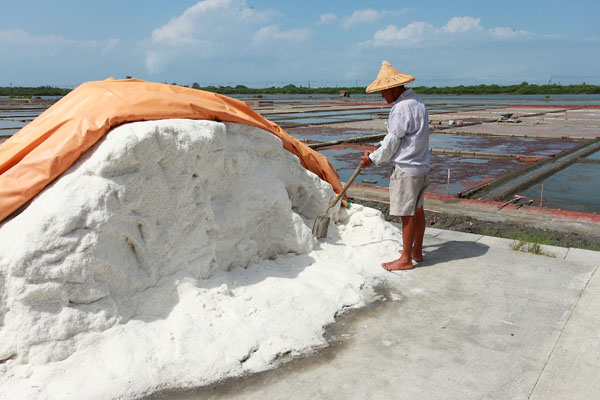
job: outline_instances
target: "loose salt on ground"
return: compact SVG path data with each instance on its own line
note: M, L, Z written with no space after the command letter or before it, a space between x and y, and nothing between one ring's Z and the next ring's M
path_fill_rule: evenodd
M384 221L379 211L358 206L338 212L325 240L316 242L310 233L315 216L323 214L333 194L329 185L302 167L296 157L282 149L280 140L265 131L244 125L208 121L168 120L131 123L115 129L40 195L21 214L0 225L0 398L130 398L161 389L201 386L221 379L271 368L282 354L301 354L324 344L324 329L342 309L359 307L372 300L372 288L385 279L407 279L384 271L378 264L395 256L401 239L399 231Z

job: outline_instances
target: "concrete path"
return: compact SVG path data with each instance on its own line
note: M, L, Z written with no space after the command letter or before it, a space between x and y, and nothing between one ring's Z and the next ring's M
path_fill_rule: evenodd
M384 291L389 300L342 317L330 330L332 346L311 356L290 362L275 370L191 392L156 396L151 398L186 399L564 399L591 399L600 397L600 276L596 270L600 263L600 252L542 246L542 251L554 257L511 250L509 240L457 232L427 229L424 250L426 260L413 270L395 274L410 274L410 279L399 279Z

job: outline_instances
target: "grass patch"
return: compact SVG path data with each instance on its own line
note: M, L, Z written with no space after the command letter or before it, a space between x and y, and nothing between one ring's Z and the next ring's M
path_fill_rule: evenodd
M540 245L537 243L531 243L533 244L528 244L527 249L528 252L539 255L545 255L545 253L542 249ZM555 257L553 256L555 255L551 254L552 257Z
M544 251L542 247L539 243L531 243L521 240L514 240L510 245L511 249L515 251L521 251L544 256L555 258L557 256L553 253Z
M522 248L525 244L525 242L519 241L514 241L510 243L510 248L515 251L521 251Z
M596 245L583 246L582 248L590 250L599 251L600 251L600 244L596 244Z
M509 238L517 241L531 243L535 244L556 245L560 246L560 244L557 240L553 239L551 235L542 231L532 232L534 233L529 233L521 231L515 231Z
M526 252L538 255L543 255L549 257L556 257L554 253L546 252L543 250L541 245L555 245L559 246L562 244L559 243L548 234L542 231L531 232L515 231L510 237L513 241L510 246L512 250Z

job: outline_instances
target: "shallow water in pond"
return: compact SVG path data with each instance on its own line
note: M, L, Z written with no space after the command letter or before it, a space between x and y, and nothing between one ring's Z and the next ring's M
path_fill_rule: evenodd
M589 159L596 160L600 160L600 151L598 152L597 152L587 157Z
M579 145L583 141L562 139L550 139L507 137L493 137L471 136L451 134L439 134L431 133L430 138L430 148L435 149L468 152L479 152L510 155L523 155L533 157L547 157ZM384 131L347 129L343 128L319 127L298 127L286 129L288 133L301 140L308 140L316 142L324 142L386 133ZM385 128L383 120L381 126Z
M600 164L584 163L576 163L521 192L520 194L536 200L535 204L539 204L538 200L542 194L542 183L543 185L543 207L600 214Z
M501 175L518 169L528 165L511 159L474 158L451 154L433 154L431 160L430 184L426 192L454 195L471 187L481 183L487 182ZM359 163L364 150L372 150L373 146L360 146L338 146L318 150L327 157L339 174L341 182L347 182ZM384 163L379 166L372 166L367 168L355 179L354 183L372 186L389 187L389 177L392 167L390 163ZM450 183L448 186L448 169L450 169ZM377 182L373 184L364 180Z
M0 129L11 128L19 128L19 129L23 127L29 123L29 121L25 122L19 121L21 120L12 120L0 119Z

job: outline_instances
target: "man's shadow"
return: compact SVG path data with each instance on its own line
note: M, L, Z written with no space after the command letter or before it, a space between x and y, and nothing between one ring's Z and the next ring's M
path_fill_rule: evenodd
M481 243L470 241L443 241L439 243L431 243L423 245L423 256L424 260L421 262L414 262L415 268L426 267L445 262L456 260L462 260L481 256L487 253L489 249L489 246Z

